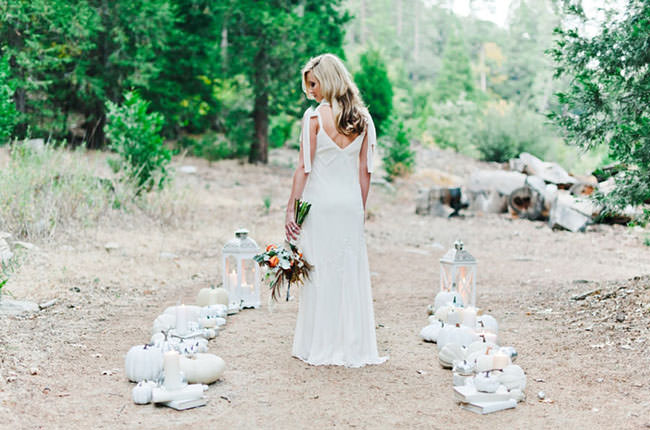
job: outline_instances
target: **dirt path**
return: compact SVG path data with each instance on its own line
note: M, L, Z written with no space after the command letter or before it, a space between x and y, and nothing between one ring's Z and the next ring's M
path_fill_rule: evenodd
M4 317L0 326L0 428L178 428L192 424L223 428L402 428L413 429L490 428L650 428L650 332L650 279L641 275L650 275L650 248L642 244L643 233L619 226L599 226L584 234L549 231L545 224L492 215L448 220L414 215L414 198L419 182L426 181L427 175L417 175L392 187L372 186L367 231L379 350L391 358L386 364L356 369L309 366L289 356L298 301L279 304L271 314L266 306L230 317L225 330L210 345L210 350L225 359L228 367L223 380L209 387L207 407L181 412L150 406L136 406L131 400L131 383L125 381L123 357L130 346L148 341L153 320L166 307L180 301L192 303L199 289L219 279L221 248L239 226L246 226L259 244L281 239L284 206L291 180L285 153L275 153L269 167L257 167L226 161L210 165L201 160L184 160L200 169L196 175L179 175L178 182L197 203L189 221L177 228L163 228L153 220L108 221L79 234L60 235L55 243L45 243L29 253L20 272L8 287L17 298L40 301L58 297L58 304L29 317ZM468 249L479 259L477 304L499 320L501 343L515 346L519 352L518 362L528 374L527 400L514 409L482 417L462 410L452 401L451 373L439 367L434 345L422 343L416 334L426 323L426 308L438 290L439 259L455 238L462 237ZM577 302L570 297L601 287L602 293ZM447 152L436 159L439 164L465 166L460 158L449 164ZM537 402L536 393L543 389L552 403ZM103 245L110 240L121 245L108 253ZM264 196L271 196L271 210L264 211ZM620 311L627 315L621 323L615 319Z

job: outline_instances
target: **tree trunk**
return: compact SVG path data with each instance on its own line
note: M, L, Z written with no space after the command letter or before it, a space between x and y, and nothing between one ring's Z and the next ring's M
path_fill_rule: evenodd
M224 22L221 34L221 42L220 46L222 57L222 70L225 72L228 66L228 31L226 22Z
M268 95L264 92L258 92L255 100L255 104L253 112L253 116L255 132L255 136L250 148L249 159L250 163L259 163L268 164L268 128L269 124L268 111Z

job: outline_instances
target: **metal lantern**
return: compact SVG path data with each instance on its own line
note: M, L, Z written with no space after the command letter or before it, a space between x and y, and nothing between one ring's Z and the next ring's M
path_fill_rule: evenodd
M235 238L227 242L223 248L222 266L223 270L223 284L228 293L229 301L229 308L234 309L251 308L258 308L260 305L260 271L259 266L252 258L261 252L256 242L248 236L248 231L244 229L240 229L235 232Z
M458 240L454 243L454 248L451 249L440 259L441 291L457 292L461 297L464 306L476 306L476 273L477 261L469 252L465 250L462 241Z

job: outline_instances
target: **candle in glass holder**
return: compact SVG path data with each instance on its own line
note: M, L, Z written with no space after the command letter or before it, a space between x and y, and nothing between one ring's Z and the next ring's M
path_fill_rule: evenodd
M187 333L187 311L184 305L176 306L176 330L179 334L183 334Z
M235 271L232 271L229 275L229 281L231 286L237 286L237 275Z
M182 383L180 371L180 357L178 351L169 351L164 353L163 365L164 369L164 383L165 389L170 390L176 390L182 387Z

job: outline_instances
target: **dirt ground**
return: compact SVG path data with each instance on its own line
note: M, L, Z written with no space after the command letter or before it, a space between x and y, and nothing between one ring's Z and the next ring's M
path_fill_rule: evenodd
M440 171L462 177L480 164L446 151L420 151L417 173L390 186L378 182L371 189L366 227L380 354L391 356L385 364L355 369L310 366L290 356L298 299L267 309L265 288L262 308L231 315L224 330L210 344L210 351L224 358L228 367L223 379L208 388L208 406L181 412L162 407L135 405L130 398L133 385L124 377L124 356L131 346L148 342L153 320L169 305L193 302L199 289L220 280L221 248L237 228L245 226L260 245L282 239L284 206L290 190L292 151L273 151L269 166L251 166L228 160L212 164L196 159L176 160L176 164L197 166L197 174L177 173L177 183L191 203L180 226L170 227L143 216L109 216L99 224L77 231L59 232L55 240L42 243L26 254L21 268L6 287L15 298L41 303L56 298L58 303L37 313L0 319L0 428L53 429L186 428L191 425L230 429L291 429L358 428L453 429L650 428L650 248L642 243L647 231L615 225L596 225L584 233L552 232L544 223L512 219L507 215L468 214L463 218L442 219L415 215L415 197L418 187L440 180ZM514 346L520 354L516 362L528 373L527 399L512 410L481 416L460 409L452 397L451 373L438 365L435 345L422 342L417 335L427 321L426 307L439 289L439 259L456 238L463 238L467 249L479 260L477 306L499 319L501 344ZM106 251L107 241L119 244L117 249ZM547 402L537 400L538 391L545 391ZM264 197L271 197L270 211L264 208ZM571 298L592 291L583 301Z

